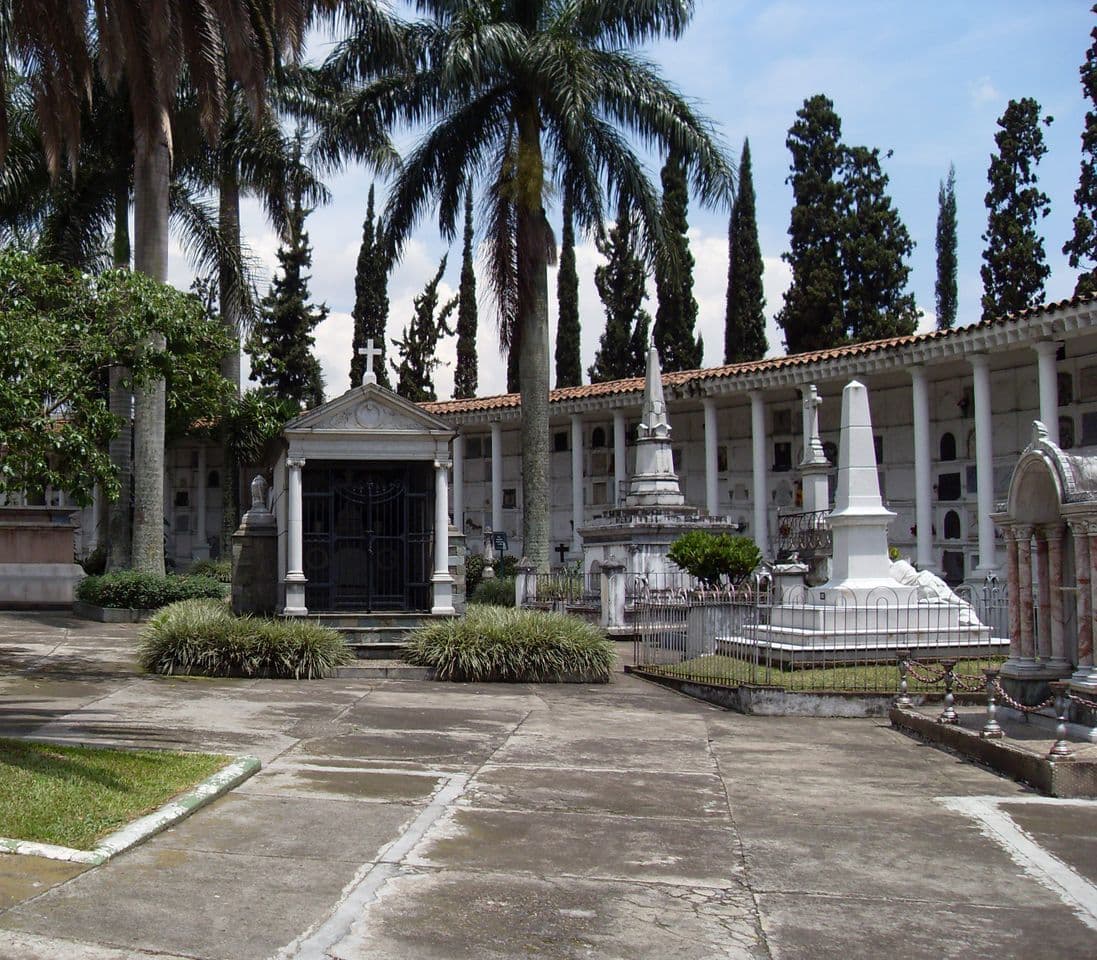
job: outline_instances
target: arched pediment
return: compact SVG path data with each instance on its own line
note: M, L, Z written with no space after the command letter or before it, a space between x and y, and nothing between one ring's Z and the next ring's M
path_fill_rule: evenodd
M1013 472L1010 483L1007 508L1009 516L1015 521L1025 523L1048 523L1057 520L1064 504L1097 500L1097 458L1083 457L1066 454L1050 440L1045 426L1039 421L1033 421L1033 440L1022 454Z

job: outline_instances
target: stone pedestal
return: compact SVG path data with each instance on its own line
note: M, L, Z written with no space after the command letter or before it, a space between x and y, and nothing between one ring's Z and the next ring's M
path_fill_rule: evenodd
M449 566L450 574L453 580L453 605L457 615L465 613L467 602L466 558L467 552L465 535L457 530L452 524L449 529Z
M252 484L252 506L242 519L240 527L232 536L232 582L231 595L233 612L237 614L274 615L278 604L277 521L266 505L266 482L257 477Z
M40 507L0 507L0 607L17 608L67 607L73 603L75 586L84 575L82 568L74 562L74 539L73 508Z

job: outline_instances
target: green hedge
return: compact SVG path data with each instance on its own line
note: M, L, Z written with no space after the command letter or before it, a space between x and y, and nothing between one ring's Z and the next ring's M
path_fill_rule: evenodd
M616 648L594 624L565 615L532 610L510 609L484 605L469 608L466 617L428 624L413 633L404 652L405 659L411 663L434 668L436 679L462 681L555 682L578 680L585 682L607 682L616 660Z
M129 571L87 577L78 584L75 598L86 603L102 607L119 608L155 609L184 600L207 598L222 598L225 594L225 586L213 578L202 576L157 575Z
M515 607L515 588L516 584L514 578L496 578L498 579L481 580L467 600L471 604L490 605L500 607Z
M342 636L335 631L307 621L279 620L234 616L223 603L206 599L185 601L168 606L153 616L140 633L139 656L142 666L151 672L163 674L309 679L331 675L336 667L351 660L352 656Z
M227 559L202 559L194 562L188 570L188 575L209 577L225 584L231 583L231 562Z

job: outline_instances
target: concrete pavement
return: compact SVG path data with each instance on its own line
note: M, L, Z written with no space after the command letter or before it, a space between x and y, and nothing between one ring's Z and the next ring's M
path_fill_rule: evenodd
M131 663L135 627L84 623L62 617L0 613L0 733L60 740L254 753L265 768L233 793L130 853L92 870L26 857L0 857L0 959L9 960L159 958L501 958L910 958L1092 955L1097 937L1097 804L1057 803L890 729L886 721L743 717L619 674L610 686L458 685L380 680L311 682L174 680L140 676Z

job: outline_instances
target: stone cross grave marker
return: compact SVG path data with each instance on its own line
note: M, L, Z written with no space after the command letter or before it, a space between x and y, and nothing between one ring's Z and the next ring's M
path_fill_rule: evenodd
M383 353L382 348L375 348L373 338L369 338L365 347L358 347L357 354L366 357L366 368L363 375L362 384L375 384L378 382L376 374L373 367L374 357L380 357Z

